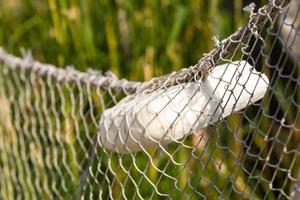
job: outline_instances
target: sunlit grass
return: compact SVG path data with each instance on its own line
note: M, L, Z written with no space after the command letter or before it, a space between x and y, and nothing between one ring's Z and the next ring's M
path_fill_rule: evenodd
M62 67L72 64L79 70L95 69L101 71L110 70L119 77L134 80L149 80L154 77L195 64L202 54L214 48L211 37L217 34L223 39L246 22L248 15L242 12L242 0L234 0L228 7L228 1L222 0L194 0L183 2L178 0L112 1L108 0L96 1L59 0L37 1L5 0L0 3L0 45L12 53L20 56L20 47L31 49L36 59ZM115 198L124 195L128 197L161 198L157 192L177 198L184 194L189 197L200 197L204 194L213 200L221 194L231 199L240 199L239 193L248 198L263 198L267 192L269 199L275 199L277 195L270 192L268 184L249 176L244 170L250 171L252 175L270 178L274 168L267 166L262 162L246 153L260 153L261 158L266 160L271 151L274 163L284 153L280 166L288 169L294 155L285 151L279 144L272 148L272 138L278 137L286 142L290 141L288 148L295 149L300 139L295 132L300 129L300 117L293 113L294 106L288 98L294 93L299 103L300 90L294 91L293 84L288 89L281 80L261 103L263 110L254 107L247 110L248 121L240 114L233 115L217 128L205 133L209 140L203 143L195 150L180 147L180 144L172 144L166 147L178 164L174 164L167 155L156 149L150 149L147 155L138 152L134 158L129 155L121 156L108 154L99 149L92 165L92 171L106 172L105 177L100 173L89 179L94 185L85 191L88 195L93 194L95 198L100 192L107 198L110 188ZM5 117L0 119L0 165L4 178L0 182L5 182L6 188L0 188L0 195L13 199L22 188L29 191L29 198L36 193L45 199L49 198L47 181L58 183L48 187L59 188L56 192L66 199L73 198L80 183L82 168L86 166L87 155L92 145L85 133L79 101L89 110L87 88L81 88L86 97L70 96L78 93L78 86L65 84L61 86L51 83L55 89L53 101L48 93L49 82L35 80L28 84L25 76L23 82L17 82L14 78L11 84L17 87L15 95L21 105L24 88L33 87L32 96L28 103L37 102L33 108L52 106L52 111L60 114L48 116L46 124L51 124L56 133L45 137L32 127L42 126L46 113L32 113L28 128L35 134L30 144L25 144L18 149L6 145L14 143L18 136L11 123L18 117L13 113L7 114L7 110L1 108L0 115ZM269 106L268 98L278 107L278 113L283 113L287 123L295 123L298 130L283 129L278 133L280 124L264 114L274 112ZM95 113L102 113L104 102L108 108L113 105L111 97L105 92L91 91L92 100L95 105ZM18 171L32 172L31 176L23 174L22 182L18 185L10 170L14 165L18 165ZM33 162L29 168L19 156L22 150L26 150L26 156L30 155ZM197 144L197 138L191 136L184 142L188 145ZM37 97L42 92L50 99L46 103ZM1 94L0 99L1 105L8 104L8 98ZM47 141L52 139L62 142L49 147ZM89 127L94 127L93 133L90 137L95 138L95 129L90 118L87 123ZM55 158L66 158L67 163L56 163ZM300 160L296 158L294 162L294 168L299 168ZM32 190L40 183L44 191ZM46 151L48 162L46 168L43 155ZM6 74L1 71L1 85ZM275 75L266 68L268 77ZM63 94L58 97L64 101L55 100L56 94ZM298 170L292 170L292 174L295 178ZM239 59L242 53L237 53L235 58ZM96 184L92 178L96 178L100 184ZM240 169L243 161L244 171ZM279 179L285 175L280 173ZM11 83L5 83L6 88ZM299 76L299 69L295 73ZM121 93L118 98L124 97ZM287 185L285 190L292 186ZM254 190L260 191L254 194Z

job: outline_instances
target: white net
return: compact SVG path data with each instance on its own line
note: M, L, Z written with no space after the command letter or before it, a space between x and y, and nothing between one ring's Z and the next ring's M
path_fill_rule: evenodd
M251 10L249 23L222 42L215 38L216 48L201 59L196 65L144 83L119 80L112 74L103 75L94 71L83 73L70 68L62 69L39 63L26 54L24 59L15 57L1 50L0 57L0 199L160 199L164 198L215 199L297 199L300 195L300 118L299 114L300 98L299 66L300 46L300 5L298 1L271 1L255 13Z

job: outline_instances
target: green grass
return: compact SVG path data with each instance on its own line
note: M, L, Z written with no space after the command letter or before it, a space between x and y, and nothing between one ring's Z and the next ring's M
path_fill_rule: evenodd
M32 50L33 56L39 61L59 66L74 65L76 69L84 71L90 68L101 71L110 70L121 78L144 81L194 64L207 52L214 48L211 37L218 34L222 40L246 22L248 14L241 11L242 0L233 0L231 9L225 9L229 2L225 0L192 0L188 1L172 0L119 1L103 0L55 0L41 1L19 0L2 0L0 4L0 44L9 52L20 56L20 47ZM289 169L292 177L296 177L300 163L300 159L292 150L299 149L299 138L300 118L293 110L299 110L289 97L294 94L295 101L299 103L300 93L298 85L293 82L286 83L291 86L286 88L285 80L264 65L263 69L268 75L280 78L273 90L269 92L261 103L262 107L253 106L245 111L249 119L245 119L241 113L234 114L216 128L210 128L208 133L209 141L196 149L189 149L177 144L171 144L167 148L178 165L174 164L167 155L158 150L150 149L149 156L141 152L132 157L131 155L119 156L98 148L92 164L92 172L99 173L88 177L88 186L82 190L85 196L93 194L95 199L100 192L106 197L110 195L109 190L113 191L113 197L122 197L122 192L129 198L136 198L140 195L145 198L164 199L152 189L157 187L159 192L168 194L175 199L183 196L199 199L204 194L214 200L221 194L230 199L240 199L242 192L245 197L276 199L279 193L271 191L268 182L256 178L263 176L266 180L271 181L273 172L278 174L273 181L275 186L282 186L283 190L288 193L293 184L290 180L283 187L280 180L284 180L288 173L282 171L276 172L274 167L266 165L266 158L270 164L280 160L279 167ZM72 84L57 84L51 80L41 80L37 78L30 82L30 75L24 73L18 81L19 72L6 72L1 66L0 84L7 90L1 90L0 102L7 107L13 106L4 96L12 95L19 100L9 115L5 109L0 109L0 116L7 116L0 119L0 168L3 172L3 185L0 179L0 198L14 199L22 190L27 191L29 200L35 195L44 199L50 199L47 189L58 188L55 192L65 199L70 199L77 195L81 172L87 165L87 158L96 132L92 117L85 114L92 110L88 102L94 102L94 112L99 114L104 109L100 98L104 99L106 106L113 106L112 99L109 93ZM295 123L295 128L286 128L266 115L275 112L271 105L278 105L278 109L286 118L288 124ZM33 137L29 136L24 144L15 144L23 140L14 126L19 125L33 132ZM189 146L195 146L200 137L190 136L183 143ZM21 183L17 184L10 172L12 166L18 166L15 176L20 175ZM67 163L55 163L55 159L64 159ZM24 116L30 116L28 124L24 123ZM286 150L280 142L288 143ZM299 75L299 70L294 70L294 76ZM114 94L120 99L124 94ZM30 98L25 99L29 89ZM253 155L260 155L261 161ZM54 94L48 93L52 87ZM51 107L50 115L46 110ZM12 85L15 89L8 91ZM51 130L44 133L38 131ZM23 105L25 100L29 105ZM18 109L24 109L22 114ZM273 38L267 39L272 43ZM30 112L30 106L34 111ZM237 57L242 53L238 52Z

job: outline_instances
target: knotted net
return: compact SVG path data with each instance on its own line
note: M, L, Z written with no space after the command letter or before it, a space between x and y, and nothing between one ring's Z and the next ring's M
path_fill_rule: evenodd
M300 195L300 131L299 103L300 99L299 76L300 34L299 30L300 18L300 4L296 1L273 0L257 11L250 10L250 19L248 23L225 40L221 41L215 38L216 48L206 55L195 65L164 76L155 78L148 82L136 82L117 79L112 73L102 74L94 71L80 72L70 67L63 69L40 63L24 52L24 58L18 58L0 49L0 199L159 199L166 198L217 199L297 199Z

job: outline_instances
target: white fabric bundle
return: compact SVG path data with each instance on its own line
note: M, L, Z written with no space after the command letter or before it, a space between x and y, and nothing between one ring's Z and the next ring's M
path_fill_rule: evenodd
M260 99L265 95L269 82L267 76L257 71L245 61L232 62L234 63L216 66L207 77L204 82L192 82L178 85L165 89L158 90L147 94L140 94L126 97L113 107L103 112L99 125L98 142L105 148L120 153L130 153L138 151L160 144L164 145L174 141L179 140L199 129L212 125L229 115L234 111L238 111Z
M289 50L293 50L294 58L296 62L298 58L299 60L300 52L300 16L298 12L299 12L300 6L300 1L298 0L292 0L289 5L290 6L287 6L284 12L282 12L280 16L278 21L279 23L280 33L284 48Z

